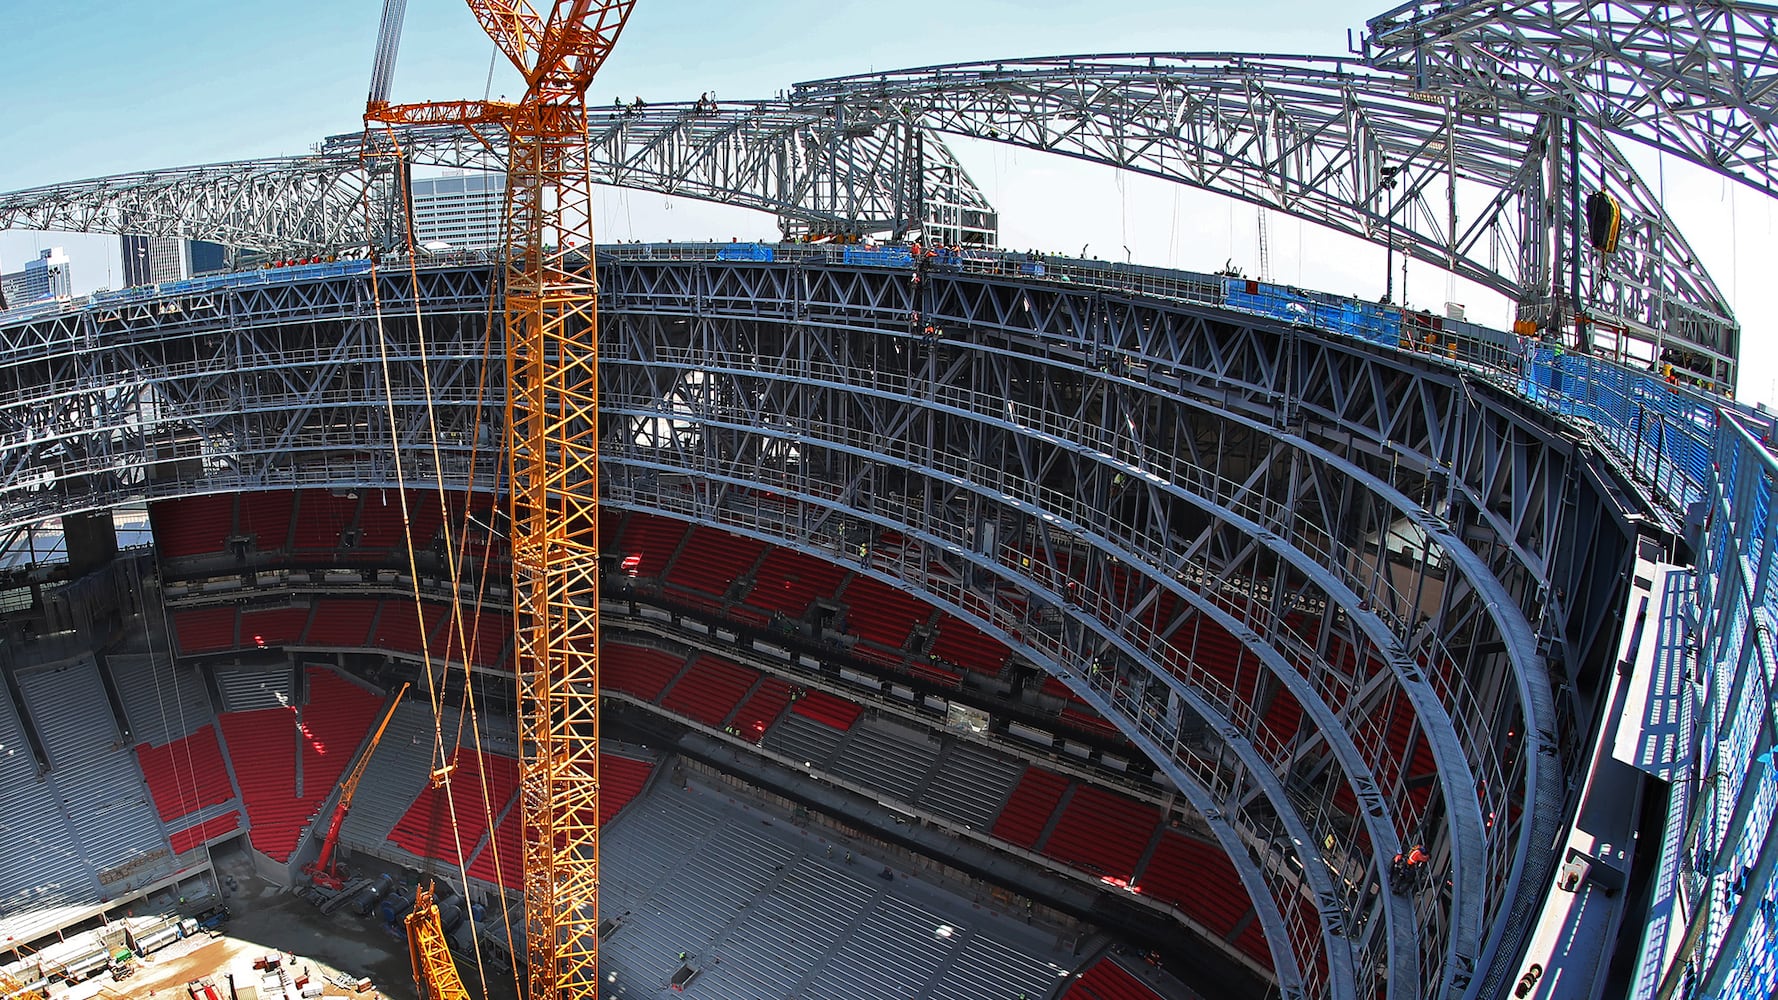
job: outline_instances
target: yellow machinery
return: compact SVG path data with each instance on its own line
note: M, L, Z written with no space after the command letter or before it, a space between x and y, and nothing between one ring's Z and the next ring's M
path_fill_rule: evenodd
M0 971L0 997L4 1000L22 1000L22 998L42 996L38 992L28 990L25 984L7 972Z
M411 959L421 1000L470 1000L455 967L442 926L433 886L427 885L417 888L413 907L404 920Z
M599 734L598 605L598 363L590 163L586 132L586 88L614 45L636 0L558 0L534 5L526 0L467 0L478 21L525 79L522 99L394 106L372 95L365 123L495 126L507 132L506 217L509 245L505 272L506 454L510 479L524 851L524 889L530 1000L598 997L598 738ZM444 976L449 955L441 949L413 953L431 976Z

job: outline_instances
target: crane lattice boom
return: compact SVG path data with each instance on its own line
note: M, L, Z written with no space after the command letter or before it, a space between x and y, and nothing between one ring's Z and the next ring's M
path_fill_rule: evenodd
M418 974L424 970L425 975L415 975L421 1000L470 1000L455 966L443 928L433 885L428 884L417 888L413 907L404 919L412 966Z
M520 101L401 106L372 102L366 122L499 122L508 132L506 207L509 247L505 278L506 448L510 486L521 740L521 792L525 837L525 899L531 1000L598 996L598 739L599 731L598 606L598 357L590 175L585 90L615 43L636 0L560 0L552 4L467 0L480 23L524 77L527 89Z
M344 881L335 865L335 855L341 827L362 777L394 714L410 686L405 682L395 696L363 753L341 784L341 790L322 846L315 860L303 869L315 885L336 890L342 888Z

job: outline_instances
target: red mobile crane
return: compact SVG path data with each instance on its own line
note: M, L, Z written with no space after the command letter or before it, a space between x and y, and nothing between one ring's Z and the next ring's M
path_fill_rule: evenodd
M366 749L342 783L340 795L321 849L316 859L302 869L317 887L338 891L343 887L344 880L339 871L334 857L343 820L349 808L356 789L367 767L369 761L410 684L404 683L394 698Z

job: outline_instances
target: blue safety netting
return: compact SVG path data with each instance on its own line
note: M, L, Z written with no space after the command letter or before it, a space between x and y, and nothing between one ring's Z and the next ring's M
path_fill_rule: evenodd
M771 262L775 260L775 252L771 246L755 242L756 243L733 243L723 246L718 250L717 259L728 261L752 261Z
M1322 329L1389 346L1399 346L1401 341L1402 310L1378 304L1232 277L1223 281L1224 302L1231 308L1301 325Z
M1532 347L1519 382L1520 393L1547 408L1591 422L1599 433L1628 464L1681 508L1705 497L1715 442L1717 402L1689 392L1653 374L1634 371L1610 361L1563 352L1542 344Z
M871 248L847 246L843 249L842 260L844 264L886 267L911 267L913 258L910 249L897 247L883 247Z

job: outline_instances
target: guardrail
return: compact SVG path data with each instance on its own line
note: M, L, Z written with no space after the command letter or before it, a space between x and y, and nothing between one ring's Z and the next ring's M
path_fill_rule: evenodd
M1778 688L1778 652L1773 649L1778 623L1778 574L1773 573L1778 535L1778 461L1769 436L1732 415L1723 419L1716 433L1708 517L1697 559L1697 633L1701 687L1693 701L1695 744L1677 752L1692 752L1692 780L1704 782L1689 824L1677 889L1694 915L1684 951L1668 963L1668 979L1689 962L1699 971L1696 996L1754 995L1770 985L1772 956L1778 953L1778 917L1767 903L1774 874L1771 840L1778 834L1778 781L1769 734L1778 722L1773 700Z
M223 290L274 285L368 273L373 265L369 259L350 259L220 273L117 290L101 290L84 297L35 301L0 311L0 323L10 324L33 321L44 317L96 308L110 308L175 296L206 293Z

